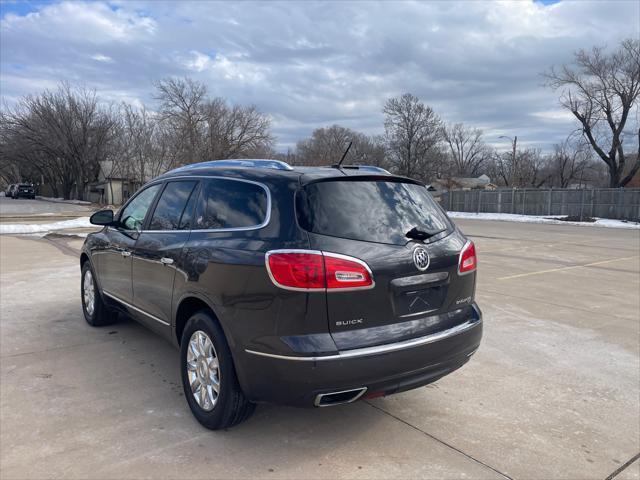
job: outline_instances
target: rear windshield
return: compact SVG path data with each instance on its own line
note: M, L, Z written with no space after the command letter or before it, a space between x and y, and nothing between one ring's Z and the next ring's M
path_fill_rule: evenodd
M311 232L321 234L344 238L389 244L404 245L409 241L405 234L414 228L432 235L451 228L450 222L424 186L396 181L346 180L337 180L310 183L300 190L296 196L298 221L301 227Z

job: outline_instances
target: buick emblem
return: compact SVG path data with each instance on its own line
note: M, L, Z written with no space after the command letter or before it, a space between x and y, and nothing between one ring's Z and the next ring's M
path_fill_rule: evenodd
M429 267L430 261L429 255L425 249L421 247L417 247L413 253L413 257L414 263L417 269L421 271L425 270Z

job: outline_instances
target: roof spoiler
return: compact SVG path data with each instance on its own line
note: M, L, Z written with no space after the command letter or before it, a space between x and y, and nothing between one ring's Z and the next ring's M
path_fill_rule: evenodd
M377 166L369 165L340 165L336 164L327 168L348 169L352 169L375 173L379 173L387 175L392 175L389 171L383 168Z

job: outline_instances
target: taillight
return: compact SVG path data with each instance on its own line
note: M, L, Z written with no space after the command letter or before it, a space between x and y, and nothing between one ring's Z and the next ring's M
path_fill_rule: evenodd
M466 274L475 271L477 267L477 260L474 242L468 241L463 248L460 254L459 260L458 269L459 274Z
M325 288L324 264L322 253L318 251L274 251L266 253L266 259L267 269L272 280L276 285L284 288L298 290L316 290Z
M373 286L373 282L372 275L367 265L363 262L355 258L341 255L324 252L324 256L325 270L327 289L364 288L368 288Z
M367 265L359 259L342 255L325 252L306 250L275 250L266 253L266 264L269 275L273 282L279 287L292 290L302 290L309 291L370 288L374 286L372 275Z

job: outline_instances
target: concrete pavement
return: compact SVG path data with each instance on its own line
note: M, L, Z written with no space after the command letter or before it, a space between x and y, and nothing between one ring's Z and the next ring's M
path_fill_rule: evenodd
M40 217L44 220L71 217L87 216L95 209L90 205L80 205L69 203L63 203L53 202L37 199L11 199L0 195L0 221L15 223L16 219L25 218L33 219Z
M5 478L149 478L301 478L604 478L618 471L615 478L640 478L640 461L625 466L640 450L640 231L482 221L458 221L459 226L477 243L480 265L477 299L485 315L485 339L475 357L462 369L430 386L386 398L333 408L304 410L262 405L248 422L226 432L207 432L191 417L180 387L177 350L136 323L125 319L110 327L94 329L85 324L80 308L78 259L75 253L82 241L66 237L28 238L0 236L0 477Z

